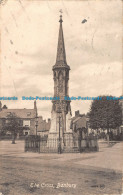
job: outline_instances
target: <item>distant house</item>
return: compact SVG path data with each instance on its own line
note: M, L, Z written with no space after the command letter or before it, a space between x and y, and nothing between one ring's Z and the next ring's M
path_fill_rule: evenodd
M123 100L122 98L119 102L120 105L122 110L122 124L119 128L119 132L118 133L123 135Z
M20 134L23 135L31 135L35 134L35 119L37 115L37 113L36 100L34 103L34 108L32 109L25 109L27 108L21 109L8 109L8 108L4 106L2 108L2 104L0 101L0 131L1 131L3 126L4 126L5 123L7 123L8 117L11 113L14 113L19 120L22 127L24 127L24 129L22 133Z
M79 111L80 110L76 111L75 110L75 115L72 119L71 123L71 127L73 130L73 136L76 138L80 138L78 137L84 138L87 133L88 135L88 130L87 123L88 121L86 116L84 115L86 114L80 114Z
M49 131L51 123L51 121L49 118L47 123L45 119L44 121L42 116L39 116L38 119L38 126L37 131L38 135L42 136L40 137L48 136Z

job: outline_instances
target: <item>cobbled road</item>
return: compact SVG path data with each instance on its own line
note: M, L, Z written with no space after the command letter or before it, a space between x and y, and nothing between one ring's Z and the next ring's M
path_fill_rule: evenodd
M118 194L122 194L122 174L114 170L97 168L97 170L91 166L81 165L76 162L84 160L83 156L80 154L50 154L24 153L23 149L24 145L21 141L14 145L12 145L8 142L0 144L1 148L0 159L0 191L1 195L46 195L79 195L112 194L116 195ZM94 154L88 154L88 160L94 158Z

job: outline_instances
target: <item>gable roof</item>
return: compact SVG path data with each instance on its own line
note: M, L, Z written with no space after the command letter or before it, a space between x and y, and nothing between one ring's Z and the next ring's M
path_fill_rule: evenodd
M79 116L77 117L73 120L72 121L73 125L76 126L76 129L79 129L84 127L85 129L87 126L87 121L86 116L82 116L82 117Z
M35 118L36 116L36 110L34 109L29 109L23 108L25 109L2 109L2 111L0 111L0 118L7 118L7 117L9 113L13 113L19 118L25 118L29 119L30 118Z
M73 123L77 122L80 118L83 118L81 117L76 117L73 121Z

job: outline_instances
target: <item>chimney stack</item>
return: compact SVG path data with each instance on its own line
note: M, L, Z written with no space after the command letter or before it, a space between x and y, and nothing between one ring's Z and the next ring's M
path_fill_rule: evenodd
M78 109L76 112L75 110L75 116L79 116L80 114Z

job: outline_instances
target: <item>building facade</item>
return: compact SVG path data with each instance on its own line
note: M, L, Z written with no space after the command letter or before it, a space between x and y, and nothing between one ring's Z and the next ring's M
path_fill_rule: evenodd
M88 123L87 118L85 114L80 114L78 109L76 112L75 110L75 115L76 116L72 117L71 123L71 127L73 130L73 135L75 139L79 138L84 139L86 135L87 137L88 133Z
M36 133L35 123L37 115L37 113L36 100L34 103L34 107L33 109L29 109L23 108L25 109L10 109L2 107L2 103L0 101L0 131L2 131L2 127L6 124L8 120L8 116L11 114L14 114L20 122L20 125L25 128L24 129L23 132L20 132L21 135L35 135Z
M123 135L123 99L122 99L118 101L120 102L119 103L121 107L122 113L122 124L119 128L118 130L120 131L118 133ZM122 135L122 137L123 137L123 136ZM122 139L123 141L123 138Z
M44 118L41 116L39 116L38 119L38 123L37 134L41 136L41 137L45 137L46 136L47 137L48 136L51 124L51 121L48 117L48 121L42 119Z

